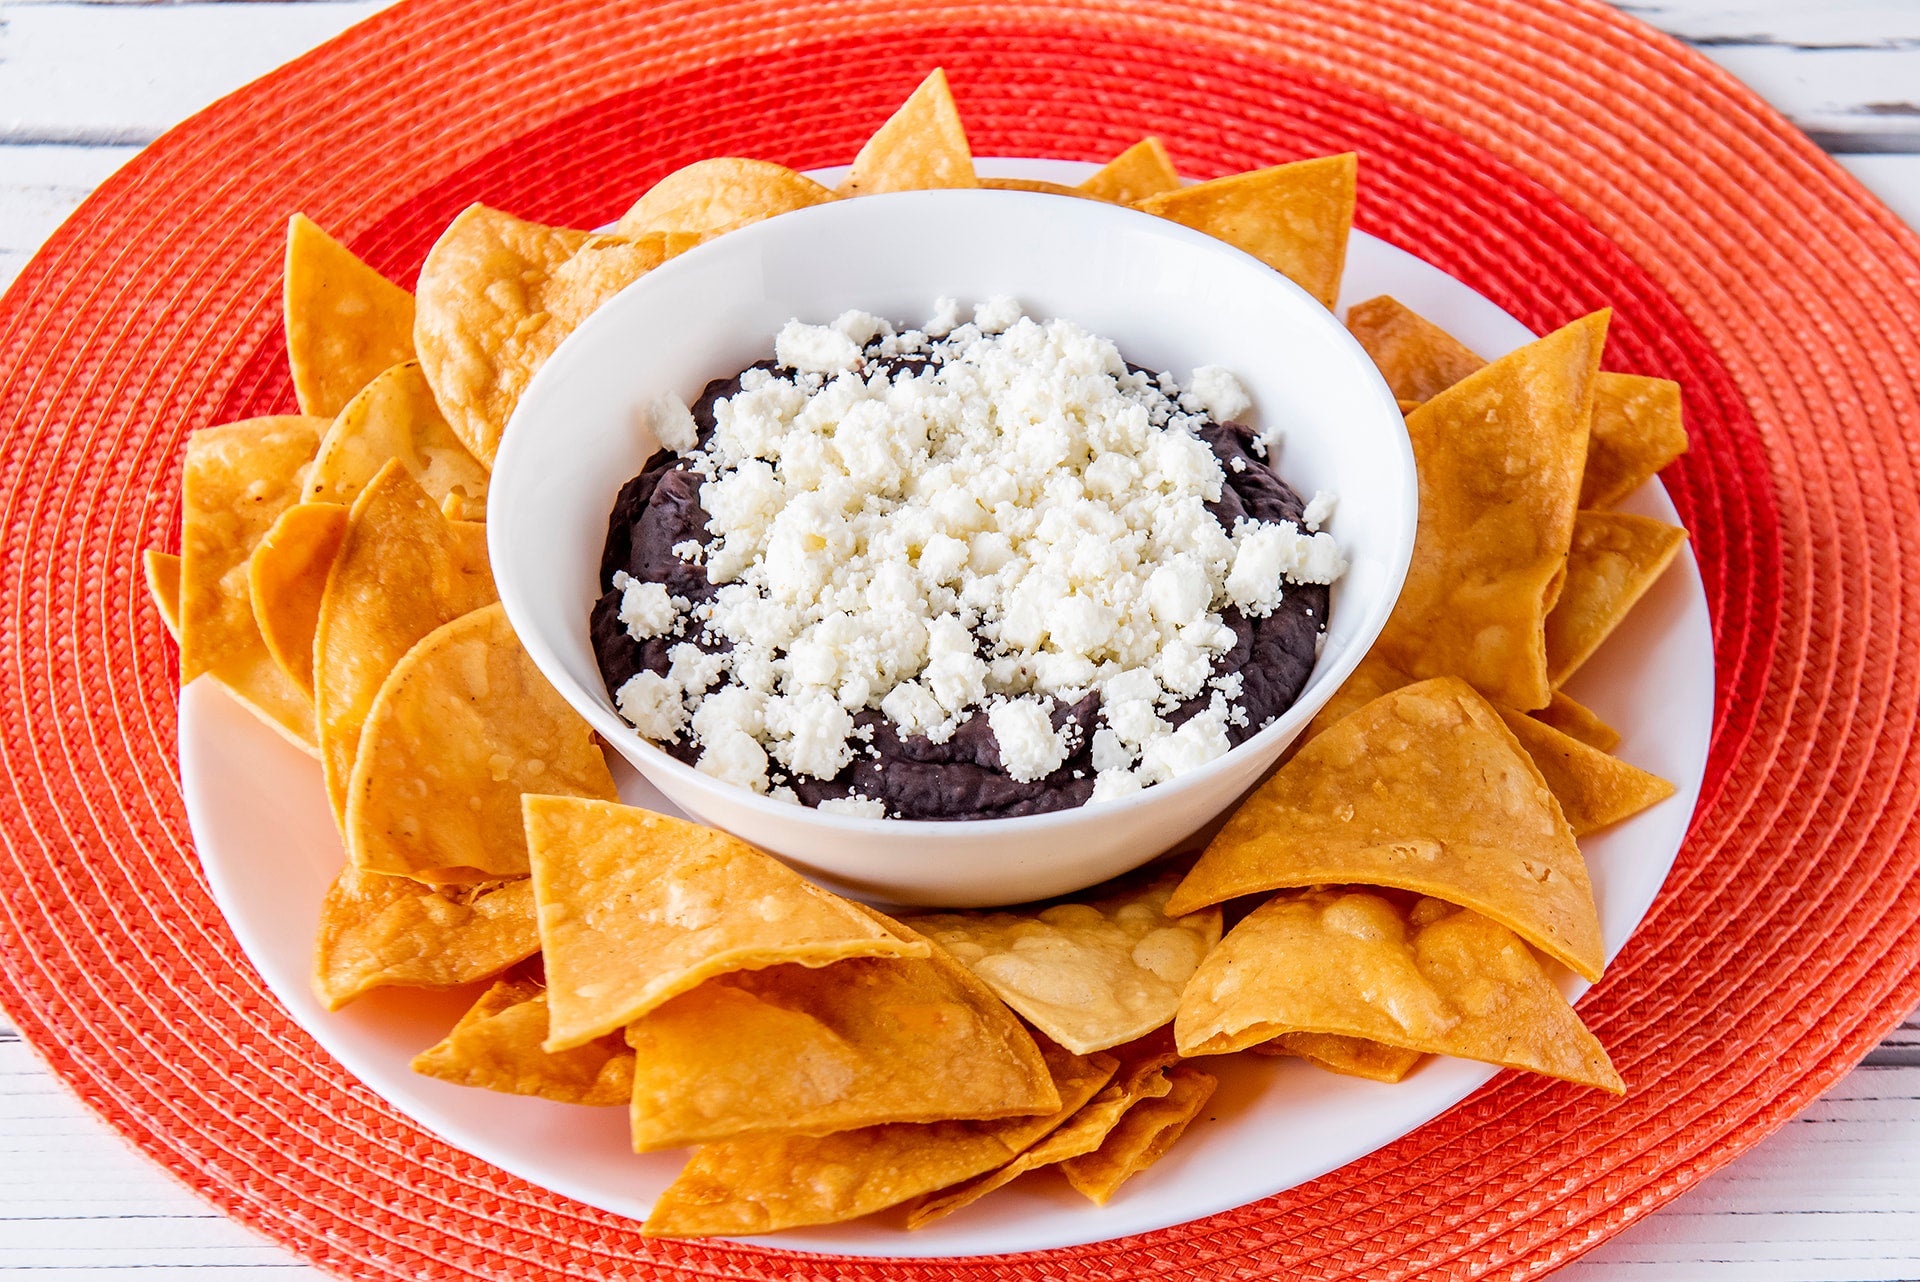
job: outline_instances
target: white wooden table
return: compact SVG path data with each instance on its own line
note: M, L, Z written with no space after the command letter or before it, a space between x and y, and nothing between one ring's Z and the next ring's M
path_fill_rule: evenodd
M0 288L10 281L58 222L144 143L222 95L381 8L363 0L0 0ZM1568 1281L1861 1282L1920 1278L1920 1016L1914 1017L1830 1092L1777 1134L1676 1201L1557 1275ZM109 1132L56 1081L0 1018L0 1273L82 1282L178 1276L196 1282L250 1282L323 1276L208 1208ZM1920 225L1920 0L1640 0L1619 6L1697 45L1785 111L1912 224Z

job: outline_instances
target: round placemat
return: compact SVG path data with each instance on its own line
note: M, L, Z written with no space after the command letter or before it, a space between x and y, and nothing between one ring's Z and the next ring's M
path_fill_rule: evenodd
M54 1069L115 1127L215 1204L325 1268L350 1277L906 1278L1532 1277L1571 1259L1754 1143L1846 1071L1920 998L1920 850L1912 832L1920 577L1910 571L1920 374L1920 241L1748 90L1670 40L1592 0L1074 0L1038 5L871 0L693 3L417 0L399 5L205 111L140 154L62 227L0 303L0 546L10 573L0 579L0 1002ZM932 65L947 67L978 154L1102 159L1150 131L1197 177L1340 149L1361 153L1360 225L1444 267L1539 331L1603 304L1615 307L1608 365L1682 381L1693 444L1667 481L1692 530L1715 622L1719 700L1707 786L1680 862L1641 932L1581 1008L1632 1087L1623 1100L1511 1074L1405 1140L1304 1187L1209 1219L1097 1246L992 1260L855 1261L712 1243L647 1243L629 1222L529 1186L432 1139L330 1062L269 997L205 894L175 782L175 654L143 596L139 549L176 544L179 453L193 428L293 406L279 327L279 262L285 217L301 208L395 278L410 282L439 227L472 199L576 227L606 223L659 174L704 155L744 153L804 168L843 162Z

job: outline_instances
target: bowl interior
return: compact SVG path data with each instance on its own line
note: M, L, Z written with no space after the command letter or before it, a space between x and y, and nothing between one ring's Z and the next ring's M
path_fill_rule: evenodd
M1291 282L1238 250L1197 232L1121 207L1011 190L906 192L822 205L741 229L662 265L597 310L551 357L520 400L496 460L489 502L489 539L495 577L515 630L549 680L617 749L678 801L711 819L715 788L739 804L846 831L902 825L805 811L717 784L650 745L619 718L599 676L587 629L608 513L619 489L657 447L641 407L668 390L691 402L707 383L770 355L774 333L790 318L822 323L853 307L908 325L919 324L943 294L970 305L1002 293L1018 298L1031 316L1067 318L1114 341L1130 361L1186 379L1197 365L1232 368L1254 397L1253 425L1278 432L1278 470L1305 498L1324 488L1340 495L1331 527L1351 565L1334 592L1328 641L1308 687L1289 715L1235 753L1258 752L1263 738L1283 743L1335 689L1379 631L1398 591L1412 549L1415 478L1401 416L1372 363L1331 314ZM915 823L916 830L980 841L990 830L1062 818L1058 815L962 824ZM1122 805L1171 800L1190 776L1146 791Z

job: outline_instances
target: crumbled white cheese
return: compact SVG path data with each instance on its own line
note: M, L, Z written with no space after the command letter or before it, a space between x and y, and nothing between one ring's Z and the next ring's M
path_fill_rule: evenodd
M818 804L817 809L823 812L866 818L887 818L886 806L882 801L857 794L853 794L846 797L825 799Z
M682 453L693 449L697 442L697 425L687 404L675 394L668 392L657 397L649 403L647 415L650 426L661 447L676 453Z
M616 693L616 706L622 717L648 738L676 743L686 717L685 706L677 689L665 678L654 672L643 671L629 678Z
M623 593L618 616L630 637L639 642L666 634L674 629L682 612L690 606L685 598L672 596L664 585L635 579L624 571L616 571L613 576L613 587Z
M1315 493L1304 509L1301 522L1309 531L1318 532L1332 517L1337 507L1338 497L1335 493L1322 490Z
M871 726L856 734L854 714L875 708L901 733L946 742L967 717L983 710L1009 775L1025 783L1050 775L1092 734L1096 799L1107 800L1189 771L1227 751L1227 728L1245 724L1239 677L1210 679L1215 660L1237 642L1219 613L1233 605L1255 618L1273 611L1287 582L1329 582L1345 569L1336 544L1315 525L1332 514L1333 496L1317 494L1301 527L1241 519L1229 534L1209 512L1227 478L1198 428L1246 415L1252 401L1229 370L1203 365L1184 391L1170 373L1133 374L1112 343L1067 322L1030 320L1011 297L979 303L966 323L956 301L942 298L925 326L900 332L870 313L847 312L826 326L790 321L774 341L779 370L747 370L739 392L716 403L710 440L682 453L699 475L711 544L676 544L674 555L704 567L719 591L695 611L659 586L622 582L622 620L639 640L692 625L704 646L675 646L668 675L623 686L619 705L672 740L691 714L701 770L766 792L771 759L791 775L830 779L872 744ZM1094 692L1101 697L1100 726L1053 728L1054 709ZM1167 718L1182 701L1212 688L1210 707L1177 728ZM1270 429L1254 442L1258 454L1277 438ZM661 619L667 605L693 622ZM879 361L911 356L896 372Z

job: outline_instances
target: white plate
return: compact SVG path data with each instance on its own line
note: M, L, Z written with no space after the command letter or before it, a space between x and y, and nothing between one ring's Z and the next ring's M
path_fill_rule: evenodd
M531 1182L615 1213L641 1218L683 1162L681 1153L631 1154L624 1110L582 1108L464 1088L412 1074L408 1062L452 1025L478 993L374 992L340 1013L327 1013L309 991L310 950L323 894L344 860L317 766L204 680L182 690L179 719L182 784L195 842L215 899L268 986L322 1046L391 1105L455 1146ZM1052 1175L1022 1180L924 1230L908 1234L882 1219L753 1239L777 1247L864 1255L937 1256L1042 1250L1146 1232L1232 1208L1305 1182L1388 1144L1451 1108L1495 1075L1490 1067L1457 1060L1429 1060L1396 1087L1334 1076L1296 1060L1234 1055L1215 1062L1221 1084L1206 1113L1163 1161L1125 1186L1108 1206L1096 1209ZM1618 953L1657 895L1686 833L1703 775L1712 721L1714 675L1709 617L1696 563L1686 549L1568 690L1624 733L1619 755L1676 783L1675 797L1584 843L1609 959ZM1485 355L1497 356L1529 340L1528 330L1470 288L1406 253L1357 231L1353 236L1341 305L1390 292ZM1092 167L1061 162L982 161L985 174L1076 182ZM674 814L658 793L616 759L623 800ZM1676 522L1678 518L1656 481L1622 508ZM1562 991L1577 997L1587 985L1561 972Z

